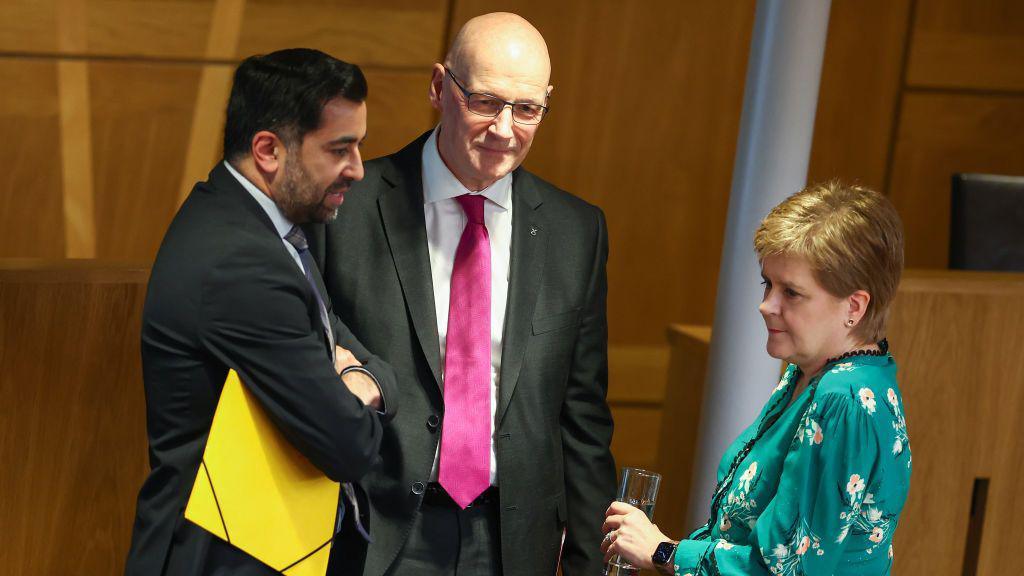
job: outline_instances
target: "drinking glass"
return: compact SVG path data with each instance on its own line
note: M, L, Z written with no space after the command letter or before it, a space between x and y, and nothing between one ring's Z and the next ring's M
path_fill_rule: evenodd
M660 474L638 468L624 467L622 471L617 500L631 505L641 510L653 521L653 515L658 491L661 479ZM604 576L635 576L638 572L637 568L616 555L605 565Z

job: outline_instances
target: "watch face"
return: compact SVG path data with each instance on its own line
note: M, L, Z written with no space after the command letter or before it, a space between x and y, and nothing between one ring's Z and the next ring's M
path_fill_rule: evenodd
M662 565L667 564L672 560L676 548L676 544L672 542L661 542L652 557L652 562L656 565Z

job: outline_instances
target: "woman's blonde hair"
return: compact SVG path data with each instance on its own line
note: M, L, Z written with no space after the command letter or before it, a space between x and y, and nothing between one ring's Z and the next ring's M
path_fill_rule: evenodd
M877 341L884 337L889 307L896 293L904 261L902 224L895 209L886 197L865 187L844 184L835 180L808 186L776 206L763 220L754 237L754 247L760 262L769 256L789 256L801 258L808 262L815 278L823 288L835 297L846 297L858 290L866 290L871 296L865 315L851 333L865 342Z

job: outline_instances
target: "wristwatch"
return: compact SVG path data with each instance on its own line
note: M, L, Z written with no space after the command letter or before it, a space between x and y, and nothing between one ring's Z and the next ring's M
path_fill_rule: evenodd
M656 567L661 566L671 566L672 561L673 561L676 549L678 543L673 541L666 541L659 544L652 556L652 562Z

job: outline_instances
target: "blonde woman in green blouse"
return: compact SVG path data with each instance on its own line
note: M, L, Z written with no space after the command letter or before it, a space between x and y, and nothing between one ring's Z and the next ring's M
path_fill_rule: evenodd
M892 538L909 489L911 455L895 363L884 337L888 308L895 295L903 264L902 223L888 199L866 188L831 182L809 187L785 200L765 217L754 239L765 287L760 310L768 331L767 352L790 364L755 422L727 449L718 471L718 485L711 500L709 522L679 542L669 539L636 508L616 501L607 511L603 549L608 557L617 553L636 566L676 575L889 575L893 557Z

